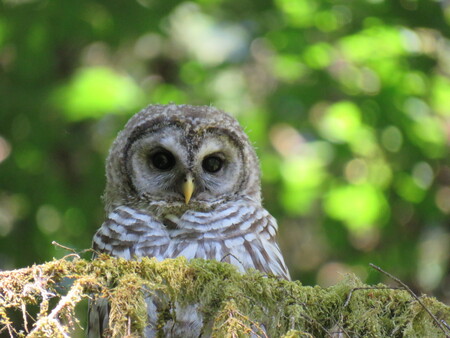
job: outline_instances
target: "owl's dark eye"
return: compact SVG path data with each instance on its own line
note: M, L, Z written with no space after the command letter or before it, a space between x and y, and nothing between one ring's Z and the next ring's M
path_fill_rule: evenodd
M163 171L172 169L175 165L175 159L173 155L169 152L164 150L161 150L151 155L150 159L153 166L158 169Z
M202 166L205 171L211 173L215 173L219 171L222 168L224 160L216 155L212 155L203 159Z

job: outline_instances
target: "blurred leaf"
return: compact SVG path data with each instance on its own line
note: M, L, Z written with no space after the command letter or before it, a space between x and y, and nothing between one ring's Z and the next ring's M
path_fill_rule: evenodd
M386 212L388 212L387 202L380 190L373 186L368 184L363 185L352 185L342 186L331 189L325 200L325 209L329 216L337 220L343 221L350 231L359 232L381 225L379 222L386 218Z
M98 118L108 113L122 112L137 109L144 104L142 92L132 79L127 76L119 74L111 69L104 67L92 67L88 68L79 69L74 75L67 86L61 88L56 91L54 96L54 100L61 109L67 118L71 120L80 120L88 118Z
M353 102L347 101L343 101L330 105L327 109L319 125L322 136L327 139L334 142L349 142L355 137L362 123L361 120L361 113L358 107Z
M450 116L450 79L442 76L438 76L433 79L432 92L432 97L431 97L433 108L440 114L446 116Z
M332 11L322 11L317 13L314 18L315 20L315 24L319 30L326 32L331 32L339 28L340 24L337 14L335 11L331 10Z
M343 52L346 57L355 62L366 62L370 60L374 60L381 61L381 59L394 58L404 54L405 52L400 33L397 28L381 24L375 24L374 26L366 29L356 34L345 37L339 43Z
M425 190L418 185L413 178L413 177L405 173L400 173L395 181L395 187L398 194L404 199L409 202L418 203L422 201L425 196Z
M303 64L298 56L294 55L289 55L281 54L276 56L273 64L274 70L275 75L281 79L290 82L298 80L307 70Z
M438 158L444 156L446 156L447 152L446 146L447 140L446 132L442 123L438 118L431 116L421 116L416 118L411 129L411 135L413 136L413 140L418 144L427 155L433 158Z
M288 21L292 26L301 27L306 27L312 25L314 21L314 14L318 5L315 1L309 0L298 1L284 0L276 0L276 4L282 11L286 16Z
M324 181L326 173L323 169L323 164L318 158L294 157L294 158L284 161L281 167L281 173L283 182L282 199L283 205L287 212L294 214L303 214L308 212L311 205L319 193L319 189Z
M331 64L333 55L333 49L329 44L325 43L320 43L310 46L305 50L304 57L306 64L312 68L317 69L321 69L327 67Z

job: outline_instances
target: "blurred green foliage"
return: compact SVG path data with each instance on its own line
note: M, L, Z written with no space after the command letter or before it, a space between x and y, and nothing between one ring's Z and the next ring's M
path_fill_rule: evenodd
M369 284L384 278L367 267L370 261L397 275L414 288L437 296L446 303L450 302L450 2L442 0L370 0L355 2L336 0L153 1L149 0L126 1L96 0L59 1L41 0L4 0L0 2L0 268L9 269L64 256L67 252L50 244L53 240L77 250L89 248L92 236L104 218L101 196L104 185L104 160L112 140L130 116L149 103L212 104L237 116L256 145L262 164L265 205L279 221L281 246L293 276L306 284L332 285L348 270L356 273Z

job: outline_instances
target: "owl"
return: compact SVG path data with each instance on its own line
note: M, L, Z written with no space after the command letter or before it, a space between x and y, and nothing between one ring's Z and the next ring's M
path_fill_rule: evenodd
M222 111L209 106L170 105L150 105L132 117L117 137L110 150L106 166L107 181L104 197L107 218L93 238L93 247L96 251L127 259L138 259L142 257L155 257L159 260L183 256L189 259L198 258L229 262L243 272L251 268L289 280L289 273L276 240L277 222L262 206L260 183L260 171L257 156L247 136L236 120ZM167 329L166 336L200 337L202 324L201 315L187 309L177 309L177 329ZM100 302L91 306L89 322L89 335L93 337L102 335L108 324L107 305ZM148 337L155 337L156 314L159 305L151 299L148 303L148 326L144 333Z

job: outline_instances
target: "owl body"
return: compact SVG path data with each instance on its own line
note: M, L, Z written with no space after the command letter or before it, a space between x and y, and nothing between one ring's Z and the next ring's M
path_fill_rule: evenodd
M267 211L250 204L227 203L211 212L186 211L176 222L170 219L171 228L155 219L144 211L124 206L119 207L109 214L107 219L94 238L94 250L101 252L107 252L114 256L129 259L137 257L155 257L159 260L181 256L191 259L195 258L210 259L227 262L236 265L241 272L253 268L263 272L277 275L287 279L289 278L279 249L275 242L276 224Z
M235 119L221 111L207 106L171 105L151 105L131 118L112 146L107 162L107 184L104 197L107 219L94 236L93 249L127 259L135 259L141 257L155 257L159 260L178 257L211 259L231 263L243 272L250 268L289 279L289 274L276 240L277 226L276 221L261 205L259 165L255 152L244 132ZM190 310L180 309L181 315L177 315L178 327L183 336L198 336L202 325L201 316ZM107 314L104 304L91 306L90 323L90 336L97 336L107 324ZM156 303L148 300L149 324L145 334L150 337L154 335ZM186 329L190 330L193 335L187 335Z

